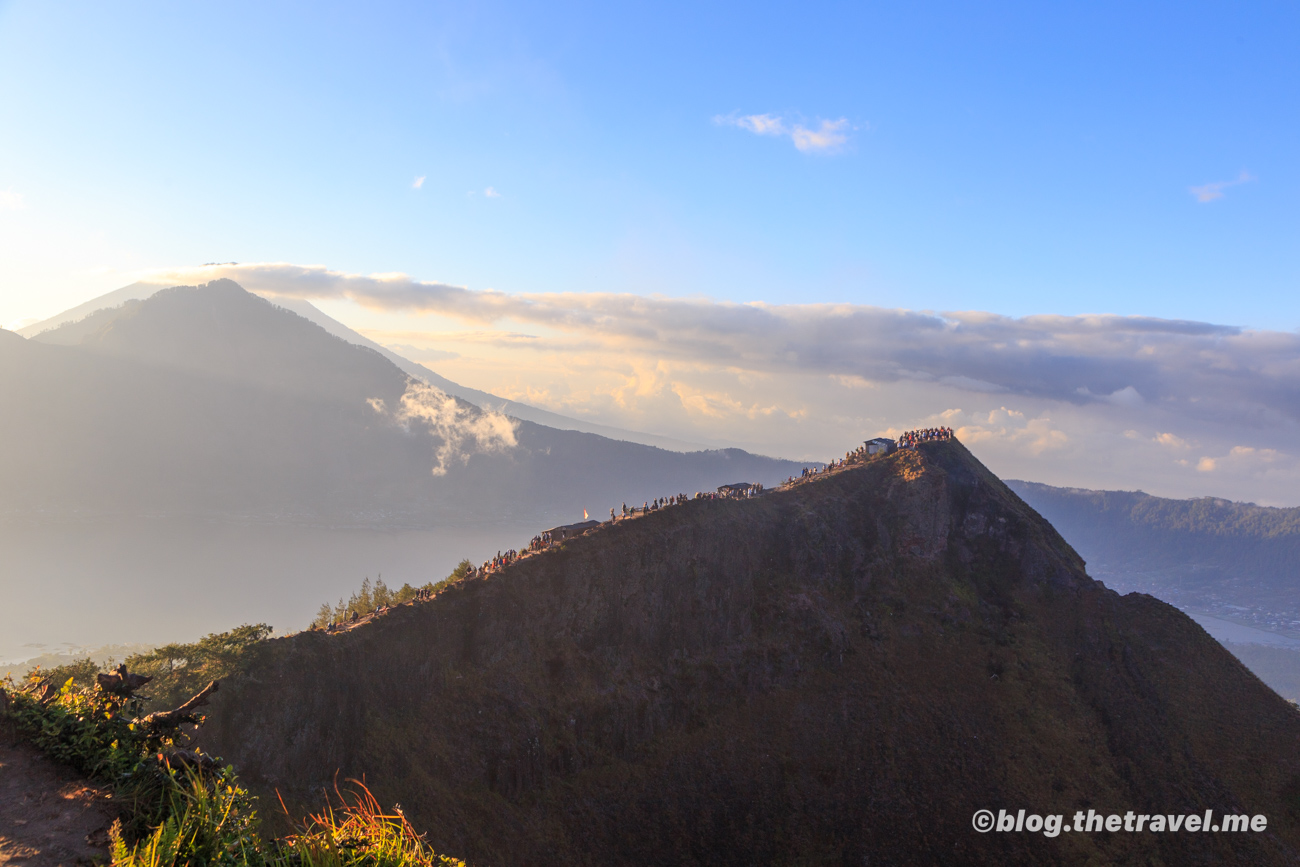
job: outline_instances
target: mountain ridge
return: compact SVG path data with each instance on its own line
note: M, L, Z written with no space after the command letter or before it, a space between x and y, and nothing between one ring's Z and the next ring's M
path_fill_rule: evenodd
M720 444L696 444L661 435L629 430L573 418L458 384L370 339L332 318L306 300L267 294L252 293L302 317L350 343L377 351L407 373L423 379L446 392L487 410L503 412L514 417L563 430L573 430L675 451L693 451L717 448ZM132 301L141 301L175 285L141 281L90 300L39 322L18 329L16 333L29 339L51 339L53 330L65 330L104 310L112 310Z
M1294 590L1300 578L1300 508L1277 508L1210 497L1181 500L1156 497L1139 491L1096 491L1078 488L1060 488L1012 479L1008 485L1052 522L1088 560L1097 576L1118 588L1148 592L1174 603L1208 613L1245 620L1264 628L1300 634L1300 604Z
M203 739L239 766L245 778L296 803L310 803L335 775L365 778L384 802L396 801L436 847L492 864L1007 863L1185 863L1232 860L1281 865L1300 858L1300 716L1185 615L1146 595L1119 596L1091 579L1065 538L954 441L877 457L744 501L697 500L608 526L482 579L459 581L425 604L403 607L342 636L311 632L267 643L245 676L223 687ZM970 826L976 809L1037 812L1268 813L1268 834L977 834Z

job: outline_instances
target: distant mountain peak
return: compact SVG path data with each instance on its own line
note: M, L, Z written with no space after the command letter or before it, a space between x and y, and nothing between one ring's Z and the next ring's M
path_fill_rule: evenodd
M484 409L502 412L513 417L558 429L585 432L613 439L643 444L678 452L696 451L709 447L707 443L690 442L671 437L629 430L566 416L458 384L419 364L412 361L369 339L328 316L306 300L276 296L257 296L265 298L274 305L293 312L347 342L376 351L406 373ZM48 319L20 329L19 333L30 339L39 335L47 342L76 343L82 338L83 330L67 327L83 322L94 314L119 308L132 301L142 301L168 288L187 288L140 282L104 295ZM232 280L224 279L216 281L240 286ZM87 324L84 330L94 329L94 324Z
M0 510L116 510L300 516L307 519L427 524L447 517L547 520L589 506L715 487L740 472L769 483L800 466L733 451L684 454L521 421L516 425L451 393L447 400L429 401L438 384L413 386L411 376L381 352L351 342L225 279L197 286L167 288L41 332L27 342L17 337L0 343L25 361L0 368L0 397L9 412L0 419L0 446L30 458L0 485Z

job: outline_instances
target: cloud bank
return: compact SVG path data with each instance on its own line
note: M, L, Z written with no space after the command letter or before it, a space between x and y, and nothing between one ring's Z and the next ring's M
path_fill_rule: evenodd
M766 305L605 293L508 294L413 280L404 274L355 275L290 264L248 264L201 269L209 277L230 277L251 290L312 299L345 299L370 308L444 315L485 326L507 320L538 325L608 343L633 344L681 359L766 372L804 372L856 377L872 382L932 382L963 390L1043 398L1079 405L1099 403L1133 408L1151 404L1195 418L1215 418L1227 413L1248 425L1300 420L1300 335L1189 321L1105 315L1012 317L969 311L930 313L846 304ZM202 276L188 270L169 275L191 281Z
M150 280L193 283L226 276L257 292L328 301L348 301L378 312L432 314L462 322L465 328L422 333L410 330L366 333L378 341L423 346L448 358L438 371L478 388L568 414L696 441L726 442L790 457L825 457L808 443L832 443L927 422L961 427L1001 474L1086 486L1141 487L1173 495L1208 493L1269 502L1300 499L1300 468L1292 454L1300 429L1300 335L1189 321L1104 315L1010 317L973 311L923 312L844 304L771 305L611 293L513 294L418 281L401 274L356 275L299 265L268 263L193 269L150 276Z

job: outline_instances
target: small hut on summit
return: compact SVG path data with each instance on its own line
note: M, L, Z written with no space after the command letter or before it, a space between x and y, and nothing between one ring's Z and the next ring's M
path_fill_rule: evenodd
M562 541L568 538L576 536L590 529L600 526L600 522L595 520L590 520L582 522L558 526L544 532L550 534L551 541Z
M892 439L884 437L878 437L865 442L866 450L869 456L881 453L888 454L896 449L896 442Z
M717 489L718 493L725 494L743 494L755 486L751 483L734 483L720 486Z

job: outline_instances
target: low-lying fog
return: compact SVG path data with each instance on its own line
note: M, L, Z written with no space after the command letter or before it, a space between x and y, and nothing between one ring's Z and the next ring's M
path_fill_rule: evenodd
M56 520L0 519L0 663L13 663L45 653L81 652L111 644L155 644L190 641L246 623L270 623L278 636L307 627L322 603L351 595L365 578L381 578L391 587L441 580L465 557L477 563L506 548L522 548L543 526L469 524L428 529L389 529L313 526L172 518L110 518ZM1287 697L1300 699L1300 640L1191 611L1187 612L1275 689Z
M246 623L269 622L279 635L306 627L322 603L350 595L364 579L381 577L391 587L440 580L464 557L478 563L500 550L523 547L542 527L462 526L420 530L390 530L257 524L179 519L108 519L53 521L0 520L0 599L0 661L20 660L69 645L88 647L114 643L158 643L186 641Z

